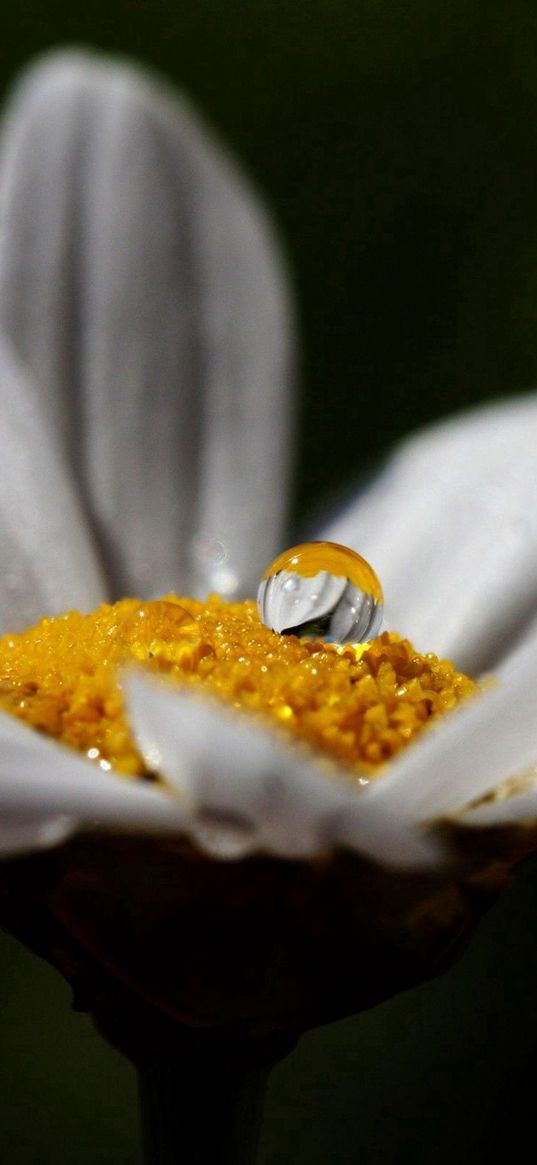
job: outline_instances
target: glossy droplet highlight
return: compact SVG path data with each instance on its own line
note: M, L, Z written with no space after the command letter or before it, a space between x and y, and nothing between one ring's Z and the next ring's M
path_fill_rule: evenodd
M280 555L269 565L262 578L257 595L260 617L265 625L282 634L293 634L303 638L321 638L335 643L363 642L374 637L380 631L383 609L383 593L378 577L367 561L351 549L334 543L318 541L295 546Z

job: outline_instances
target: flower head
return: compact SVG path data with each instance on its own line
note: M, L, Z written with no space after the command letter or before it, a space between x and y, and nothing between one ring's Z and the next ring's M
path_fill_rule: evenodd
M381 779L361 789L327 775L317 756L297 752L280 733L192 693L166 688L147 675L125 676L128 721L147 770L163 775L165 786L124 781L2 714L0 721L0 843L6 857L58 850L6 864L2 878L7 923L102 1001L118 981L138 999L192 1024L300 1025L353 1010L435 969L532 836L518 831L515 849L477 839L537 816L537 792L532 782L505 800L486 798L509 778L527 773L537 760L535 729L537 530L526 497L532 476L537 404L530 398L495 406L434 428L403 445L370 489L333 522L327 536L363 551L377 566L386 589L388 625L477 674L493 665L497 683L391 761ZM125 593L149 599L172 591L253 593L262 569L280 546L291 426L289 305L269 226L246 185L189 110L131 69L69 53L46 61L24 79L6 116L0 168L0 407L6 435L0 514L2 623L6 633L70 607L84 611Z

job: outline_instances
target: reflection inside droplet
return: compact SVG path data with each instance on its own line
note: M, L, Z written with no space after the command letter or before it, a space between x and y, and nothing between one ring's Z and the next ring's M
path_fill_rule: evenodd
M288 593L293 592L299 590L300 586L300 580L295 576L288 576L283 583L283 589Z
M383 604L382 588L374 571L364 558L349 548L328 542L312 542L294 547L280 555L265 571L258 590L258 605L261 620L273 630L283 634L294 634L303 638L321 638L336 643L363 642L378 634L382 622Z

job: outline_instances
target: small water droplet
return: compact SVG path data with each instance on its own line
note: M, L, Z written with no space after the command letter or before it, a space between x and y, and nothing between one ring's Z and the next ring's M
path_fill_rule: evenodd
M236 595L239 584L239 578L230 561L230 555L228 547L218 538L206 531L201 531L194 536L190 548L190 553L195 575L195 590L204 595L209 591L213 591L230 600Z

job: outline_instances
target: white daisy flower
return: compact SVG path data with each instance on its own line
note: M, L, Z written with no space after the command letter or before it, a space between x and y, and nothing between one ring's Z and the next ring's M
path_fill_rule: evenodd
M374 563L386 587L386 620L423 649L447 654L476 675L494 671L495 683L394 759L379 780L360 788L327 776L320 762L244 716L136 673L125 677L130 725L146 764L164 778L161 786L123 780L5 715L0 716L0 844L13 903L8 924L30 942L18 894L20 863L48 850L54 876L44 891L48 921L151 1004L162 1004L162 990L119 928L116 948L99 915L115 876L122 900L160 902L159 861L180 900L186 851L197 913L170 914L162 933L162 950L169 948L172 923L198 952L195 975L166 996L168 1013L201 1022L302 1025L359 1007L429 971L445 953L503 875L484 857L482 831L537 819L537 785L526 779L537 761L537 522L534 511L537 402L529 396L461 416L409 439L323 536L356 548ZM52 57L23 77L5 116L0 157L0 413L3 423L4 469L0 486L1 629L13 632L44 615L74 608L85 611L122 594L202 593L254 594L262 570L282 545L293 421L291 308L272 231L248 186L189 109L132 69L74 53ZM263 937L282 926L287 939L301 909L308 919L303 945L274 974L275 989L260 989ZM192 994L212 926L229 974L206 984L202 1003ZM229 980L249 946L260 955L230 1003ZM379 975L379 957L396 933L405 937L393 967ZM341 983L346 958L354 973L364 947L374 952L358 982ZM445 820L476 840L476 860L455 843ZM505 799L489 797L509 779L524 776L520 791ZM328 960L315 945L315 925L336 940ZM215 921L219 909L227 922L231 956ZM143 879L133 853L149 860ZM260 901L263 932L253 933ZM159 930L151 909L151 943Z

